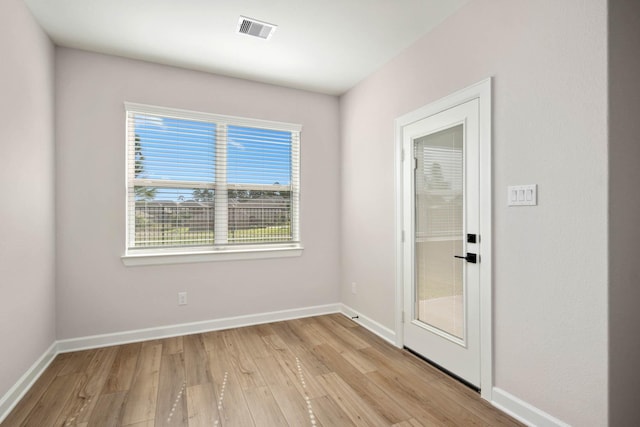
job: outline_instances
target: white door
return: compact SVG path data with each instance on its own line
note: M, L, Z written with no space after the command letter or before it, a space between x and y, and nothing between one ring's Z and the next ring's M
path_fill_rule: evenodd
M481 388L480 320L480 221L480 206L479 99L473 99L401 127L404 158L403 164L403 229L405 234L403 247L404 313L404 345L474 386Z

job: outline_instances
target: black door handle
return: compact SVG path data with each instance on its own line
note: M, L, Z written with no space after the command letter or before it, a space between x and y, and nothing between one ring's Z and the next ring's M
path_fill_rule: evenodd
M467 253L467 255L466 256L462 256L454 255L455 258L465 259L467 262L472 263L477 263L477 254L473 253Z

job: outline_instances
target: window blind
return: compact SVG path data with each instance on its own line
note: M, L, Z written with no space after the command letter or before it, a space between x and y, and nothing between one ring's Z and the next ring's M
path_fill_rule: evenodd
M231 246L294 243L299 242L299 126L287 124L128 104L127 109L127 184L128 250L146 250L174 248L197 248L222 250Z
M416 203L426 215L422 218L418 218L416 223L418 234L424 238L437 238L456 237L462 234L463 226L463 160L463 132L462 124L431 135L415 144L415 150L414 154L418 162L415 179L416 191Z

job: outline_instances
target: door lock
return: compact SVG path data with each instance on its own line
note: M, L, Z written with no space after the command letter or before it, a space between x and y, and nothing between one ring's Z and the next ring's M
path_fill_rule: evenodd
M455 258L465 259L467 262L472 263L477 263L477 254L473 253L467 253L467 255L466 256L462 256L454 255Z

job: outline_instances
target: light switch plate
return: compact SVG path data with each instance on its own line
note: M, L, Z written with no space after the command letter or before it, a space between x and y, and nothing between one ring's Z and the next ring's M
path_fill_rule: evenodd
M508 186L507 198L508 206L533 206L537 205L537 187L536 183L531 185L522 185Z

